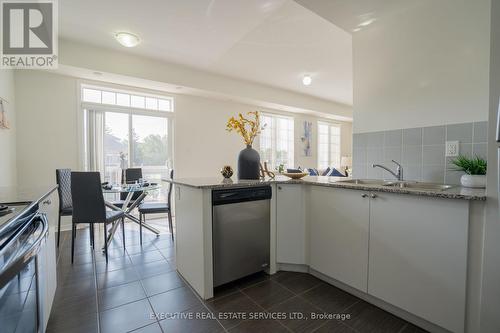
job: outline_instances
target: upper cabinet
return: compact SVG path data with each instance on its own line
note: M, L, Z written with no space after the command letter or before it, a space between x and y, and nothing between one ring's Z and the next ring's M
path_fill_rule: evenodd
M360 290L366 292L367 288L369 232L369 196L366 192L317 186L312 186L310 190L309 212L310 234L310 268Z
M382 193L375 193L376 197L370 200L370 237L368 293L409 312L454 332L463 332L465 311L469 205L464 201Z

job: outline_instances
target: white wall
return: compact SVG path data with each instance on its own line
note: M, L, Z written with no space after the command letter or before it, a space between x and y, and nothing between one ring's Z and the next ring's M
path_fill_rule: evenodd
M16 74L15 84L17 99L17 144L18 182L19 186L44 186L55 183L55 168L68 168L77 169L78 165L77 144L76 96L77 91L75 79L51 74L38 70L18 70Z
M489 24L490 0L459 1L453 0L420 0L407 7L406 11L383 17L364 30L353 34L354 98L354 132L357 133L488 120Z
M485 244L484 249L483 272L482 300L481 317L481 333L493 333L500 332L500 317L499 315L500 303L500 228L498 196L498 145L495 140L496 130L497 113L500 108L499 102L500 98L500 2L496 1L492 1L491 28L491 46L490 85L489 90L490 94L489 123L488 168L490 171L487 176L487 195L486 216L484 238Z
M77 128L77 111L78 107L77 96L78 82L76 78L40 71L23 70L16 72L16 90L18 98L18 138L17 147L20 185L45 185L54 183L55 169L60 167L79 168ZM255 110L278 112L249 105L186 95L171 95L175 98L174 141L174 161L177 177L199 177L218 176L220 168L229 163L236 171L236 162L239 151L244 148L241 138L236 133L228 133L225 129L226 122L230 116ZM313 139L313 157L305 158L300 156L301 120L312 120L314 127L318 118L295 114L286 114L295 117L295 148L296 164L305 167L317 167L315 136ZM342 139L343 155L351 155L351 123L342 123L343 134Z
M16 123L15 104L14 81L14 74L13 70L0 69L0 97L9 101L3 105L10 125L10 129L0 129L0 151L2 155L0 159L0 186L15 186L17 183L16 160Z

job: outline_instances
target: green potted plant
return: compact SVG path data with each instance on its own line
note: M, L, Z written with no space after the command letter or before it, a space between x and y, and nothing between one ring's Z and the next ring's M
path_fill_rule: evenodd
M486 183L487 161L480 157L476 156L472 158L461 155L451 161L456 171L462 171L466 173L461 177L461 182L462 186L466 187L477 188L486 188Z

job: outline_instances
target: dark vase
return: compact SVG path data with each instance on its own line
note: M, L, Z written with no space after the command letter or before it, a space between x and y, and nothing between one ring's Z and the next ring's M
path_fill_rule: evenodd
M259 153L255 150L248 144L247 147L241 151L238 157L238 179L260 179L260 158Z

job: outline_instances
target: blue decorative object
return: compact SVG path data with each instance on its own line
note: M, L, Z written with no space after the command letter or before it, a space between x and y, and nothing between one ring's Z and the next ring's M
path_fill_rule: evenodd
M311 152L311 147L312 127L312 122L304 121L303 124L303 134L301 138L302 144L303 142L303 147L302 151L303 155L304 156L308 157L312 155Z
M339 172L336 168L332 168L328 176L339 177L346 177L346 175L341 173L342 172Z
M308 171L310 176L319 176L319 171L317 169L313 168L310 168L306 170Z

